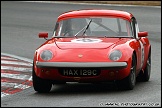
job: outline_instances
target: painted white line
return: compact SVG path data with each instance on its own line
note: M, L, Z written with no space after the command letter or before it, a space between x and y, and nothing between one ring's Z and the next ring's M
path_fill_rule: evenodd
M157 8L161 8L161 6L152 6L138 5L131 5L117 4L113 4L103 3L105 4L99 3L83 3L79 2L75 3L76 2L72 2L60 1L62 2L56 1L16 1L19 2L27 2L40 3L53 3L66 4L72 4L77 5L75 4L80 5L92 5L105 6L119 6L132 7L146 7Z
M3 77L17 79L24 80L24 81L29 79L29 78L32 76L28 75L14 74L2 73L1 74L1 79Z
M32 76L27 80L32 81Z
M15 83L2 82L1 81L1 86L9 87L13 88L12 87L14 88L25 89L30 87L32 87L27 85Z
M28 66L32 66L32 64L30 63L19 62L11 61L7 61L1 60L1 64L10 64L19 65Z
M33 60L26 58L14 55L6 53L2 53L1 51L1 56L4 55L8 56L22 60L32 63L33 61Z
M24 68L18 67L6 66L1 66L2 71L3 70L7 70L20 71L27 72L31 72L33 70L30 68Z
M10 94L2 92L1 93L1 97L3 97L9 95L10 95Z
M1 57L1 61L2 59L13 60L17 60L19 59L7 57Z

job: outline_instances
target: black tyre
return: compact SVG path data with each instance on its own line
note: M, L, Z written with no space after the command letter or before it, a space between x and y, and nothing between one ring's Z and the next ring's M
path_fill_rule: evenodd
M151 72L151 51L150 51L147 61L146 68L145 66L144 72L141 71L138 76L137 79L139 81L149 81Z
M145 70L144 68L144 72L143 77L144 81L148 81L150 79L151 69L151 54L150 52L148 59L147 60L147 64Z
M131 67L129 76L125 78L122 80L117 81L117 85L119 89L133 90L132 89L134 88L136 81L136 58L134 54L133 53L132 60Z
M41 93L48 92L51 90L52 84L49 80L47 80L37 77L34 70L34 65L33 63L32 73L32 77L34 90Z

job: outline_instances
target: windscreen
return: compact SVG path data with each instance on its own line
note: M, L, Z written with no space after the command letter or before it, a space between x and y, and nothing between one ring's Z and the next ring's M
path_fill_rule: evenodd
M108 36L113 37L114 35L114 37L118 36L119 37L126 36L130 37L132 36L132 32L130 24L130 22L126 20L118 18L114 18L100 17L90 17L86 18L73 18L60 21L57 26L54 33L54 36L96 36L100 37L98 36L104 37L102 36L110 37Z

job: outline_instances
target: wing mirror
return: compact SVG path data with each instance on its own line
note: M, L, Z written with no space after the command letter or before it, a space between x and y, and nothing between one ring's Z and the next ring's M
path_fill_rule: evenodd
M48 33L46 32L40 32L38 36L40 37L38 38L48 38Z
M146 31L142 32L140 32L138 33L138 37L144 37L148 36L148 32Z

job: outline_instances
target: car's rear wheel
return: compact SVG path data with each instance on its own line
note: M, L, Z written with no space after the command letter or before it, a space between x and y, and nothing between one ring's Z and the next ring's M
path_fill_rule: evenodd
M151 69L151 52L150 52L148 57L146 66L143 73L142 71L141 71L138 76L137 79L139 81L148 81L150 79Z
M144 81L148 81L150 79L151 69L151 54L150 52L148 59L147 60L147 64L145 70L144 68L144 73L143 77Z
M34 65L33 63L32 73L32 77L34 90L41 93L45 92L49 92L51 90L52 84L49 80L47 80L37 77L34 70Z
M122 80L117 81L117 85L119 89L123 89L132 90L134 88L136 81L136 58L134 54L133 53L132 60L131 67L129 76L128 76Z

